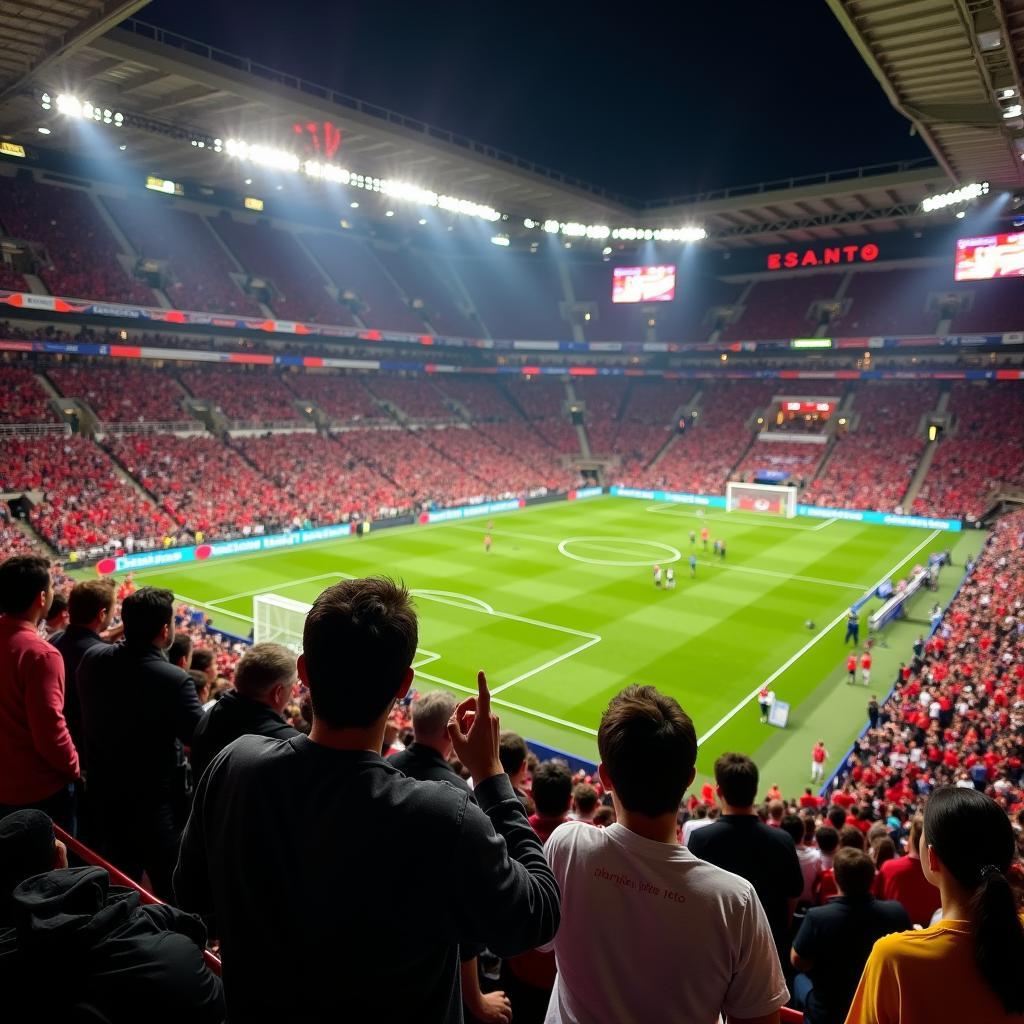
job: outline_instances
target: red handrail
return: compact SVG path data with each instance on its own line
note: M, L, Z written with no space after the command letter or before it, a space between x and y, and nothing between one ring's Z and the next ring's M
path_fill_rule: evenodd
M795 1010L789 1008L783 1007L780 1012L780 1020L781 1024L801 1024L804 1020L803 1014Z
M162 901L77 839L71 836L54 823L54 835L67 846L68 850L85 863L105 869L113 882L118 885L132 889L139 894L140 901L145 904L161 904ZM202 954L207 965L217 976L221 974L221 960L207 949Z

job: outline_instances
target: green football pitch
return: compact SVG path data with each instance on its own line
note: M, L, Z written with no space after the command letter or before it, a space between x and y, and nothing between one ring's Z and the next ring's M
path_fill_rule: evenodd
M697 770L705 776L722 750L741 750L771 764L771 781L790 787L806 785L809 747L820 735L837 757L864 725L866 690L843 685L845 609L868 590L955 543L957 566L982 540L981 534L955 535L925 530L730 513L609 497L544 505L493 516L493 548L484 552L485 519L472 519L375 531L362 538L135 573L138 582L171 588L183 600L206 609L218 627L245 635L251 627L254 595L271 592L307 604L339 578L380 574L403 580L413 593L421 622L416 687L474 693L477 669L486 670L502 725L557 749L596 761L596 728L608 699L629 682L650 683L675 696L694 720L701 743ZM787 730L761 724L754 695L765 681L792 708ZM724 562L688 537L703 526L727 544ZM675 569L675 589L655 588L652 564ZM862 613L862 641L868 613L880 602L871 601ZM917 616L926 617L928 597L921 595ZM694 579L688 564L691 551L698 558ZM885 693L891 674L876 687Z

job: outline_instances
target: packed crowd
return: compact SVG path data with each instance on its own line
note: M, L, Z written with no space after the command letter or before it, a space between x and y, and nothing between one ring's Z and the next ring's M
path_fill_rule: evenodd
M49 405L49 397L30 368L0 363L0 423L44 423L56 422L56 417Z
M173 375L156 369L128 366L110 366L77 362L51 366L46 374L64 397L84 399L101 423L129 423L182 421L188 418L182 407L184 393Z
M192 396L205 400L221 410L228 421L241 426L257 426L280 422L301 422L299 413L295 406L296 396L285 384L283 378L275 371L261 367L204 367L200 369L188 368L180 371L179 378Z
M826 450L824 445L811 443L768 441L759 440L755 442L733 471L733 477L740 480L751 480L766 472L786 474L778 480L804 486L813 478Z

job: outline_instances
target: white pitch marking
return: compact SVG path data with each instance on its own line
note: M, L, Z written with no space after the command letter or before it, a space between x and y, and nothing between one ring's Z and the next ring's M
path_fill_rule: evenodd
M699 560L698 565L710 567L773 577L856 590L862 593L868 590L867 586L861 584L800 575L738 564Z
M712 736L755 698L763 687L769 685L825 636L848 615L845 609L830 623L760 684L698 739L698 745L702 744ZM936 537L941 531L935 530L923 541L888 571L871 589L875 590Z
M695 518L725 522L732 522L742 526L752 526L784 529L807 532L819 528L806 526L798 523L780 522L774 522L765 516L764 521L738 518L740 514L735 512L718 514L705 510L701 507L680 504L662 503L646 506L644 510L650 513L668 515L678 518ZM697 510L703 512L702 516L697 516Z
M623 542L658 549L665 553L657 557L658 561L668 564L680 560L683 556L678 549L671 545L656 541L619 536L578 536L563 539L558 545L558 551L567 558L587 564L602 566L625 567L639 567L653 565L654 561L649 558L637 558L637 552L616 548L607 542ZM567 547L572 544L590 545L614 553L634 556L629 560L619 560L592 558L572 553Z
M279 590L290 588L307 583L330 578L353 578L342 572L330 572L313 576L291 580L283 581L270 587L263 587L258 589L225 596L209 603L216 608L222 604L241 598L275 593Z
M440 659L440 654L418 646L416 652L416 656L413 662L412 667L416 669L429 664Z
M838 521L836 518L830 518L825 520L819 524L811 528L811 532L815 532L823 529L833 524Z
M414 589L409 591L412 596L419 596L455 607L466 609L470 608L482 611L488 614L495 614L494 608L483 600L461 593L442 590L424 589ZM445 600L445 598L453 598L457 600Z
M602 638L596 634L593 638L569 651L550 660L494 688L491 692L497 694L524 680L545 670L583 651L599 642Z
M223 616L237 619L251 623L254 623L254 619L250 616L227 611L219 608L210 602L205 602L190 598L175 591L175 599L189 605L212 610Z

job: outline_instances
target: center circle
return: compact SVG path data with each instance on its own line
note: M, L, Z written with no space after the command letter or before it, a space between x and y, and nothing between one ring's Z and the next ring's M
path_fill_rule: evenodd
M678 561L682 558L681 552L671 545L659 542L618 537L600 536L579 536L564 539L558 545L559 552L567 558L588 564L604 566L629 567L649 566L659 562L670 563ZM575 553L569 549L573 545L582 545L605 550L613 554L628 555L629 551L624 551L623 547L638 547L652 549L655 557L634 557L629 559L592 557Z

